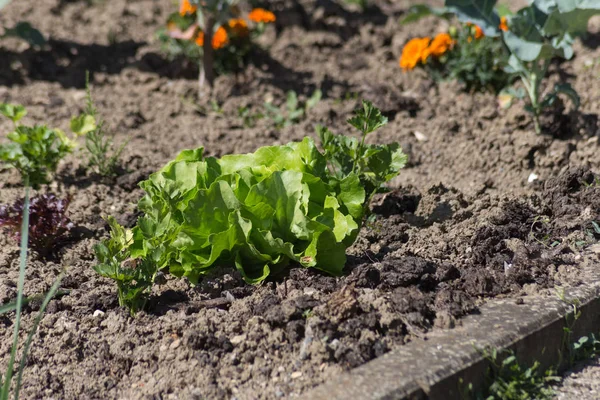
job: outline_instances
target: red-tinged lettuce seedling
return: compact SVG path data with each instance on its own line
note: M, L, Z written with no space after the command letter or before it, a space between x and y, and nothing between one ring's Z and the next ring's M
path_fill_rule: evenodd
M374 145L365 143L366 136L386 123L387 119L370 102L363 102L363 106L348 122L362 133L359 139L335 135L325 128L319 129L325 152L320 151L312 138L279 146L265 146L250 154L227 155L220 158L205 157L203 148L183 151L162 169L140 184L146 193L137 206L143 213L133 230L124 229L113 219L108 220L111 227L111 237L96 246L97 272L117 282L120 303L133 313L141 308L160 272L187 278L195 285L203 275L213 272L221 266L235 266L248 283L258 283L292 265L317 269L331 275L342 275L346 260L345 250L355 241L363 221L369 199L385 183L397 175L407 161L398 144Z
M37 252L41 258L46 259L53 257L57 249L67 238L69 231L73 228L73 224L66 214L70 200L68 199L60 199L52 194L42 194L31 199L29 210L29 244L30 248ZM5 229L18 241L22 240L20 231L22 222L23 208L24 205L23 200L17 200L13 205L0 205L0 227Z

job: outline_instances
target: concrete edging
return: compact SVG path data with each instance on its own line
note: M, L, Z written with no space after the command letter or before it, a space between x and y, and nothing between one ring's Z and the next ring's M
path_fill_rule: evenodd
M561 360L561 349L567 315L572 313L573 307L560 300L557 296L529 296L520 304L514 299L491 300L479 308L480 313L463 317L461 326L451 330L434 331L427 334L427 340L414 341L311 390L301 396L302 400L342 400L357 399L366 400L461 399L461 382L470 383L477 389L483 385L487 363L478 349L489 347L513 349L520 361L529 365L537 360L545 368L555 365ZM573 340L600 329L600 265L583 266L581 277L584 285L565 289L565 298L569 301L579 300L581 316L573 327Z

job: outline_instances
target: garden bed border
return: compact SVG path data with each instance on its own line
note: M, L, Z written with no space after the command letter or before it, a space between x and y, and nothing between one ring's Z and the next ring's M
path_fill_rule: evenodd
M559 364L565 355L562 350L566 323L573 323L573 302L579 302L577 309L581 314L572 327L571 340L576 340L583 336L600 331L600 262L585 263L580 277L583 284L565 289L563 300L559 299L559 294L527 296L520 298L490 300L479 308L478 313L464 317L457 328L449 330L435 330L425 335L426 340L416 340L311 390L299 398L306 400L345 400L350 399L373 400L462 399L469 382L476 391L485 385L488 362L480 351L485 348L512 349L522 365L530 365L537 360L544 369Z

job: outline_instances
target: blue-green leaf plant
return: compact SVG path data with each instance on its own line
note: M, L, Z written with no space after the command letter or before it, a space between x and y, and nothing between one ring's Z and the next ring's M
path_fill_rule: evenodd
M536 133L541 133L540 117L544 109L553 105L559 94L565 95L572 100L577 109L580 101L577 92L567 83L557 84L552 88L544 90L542 82L554 57L570 59L574 56L573 44L576 37L586 32L589 18L600 13L600 0L531 0L528 5L515 13L507 15L504 9L495 5L495 0L445 0L445 7L433 9L422 5L413 7L405 21L412 22L426 15L450 16L455 15L461 22L478 24L486 35L495 37L500 36L510 55L507 72L518 75L529 98L529 103L526 108L532 114ZM500 29L500 15L506 17L506 29Z
M10 396L11 386L14 374L14 366L17 361L17 354L23 303L23 291L26 272L28 241L30 188L38 189L40 185L49 183L52 175L55 171L61 159L73 150L75 144L60 130L38 125L32 127L20 124L21 119L26 115L26 109L22 105L4 104L0 103L0 113L14 122L14 130L7 135L9 142L0 146L0 163L8 164L18 170L21 175L24 188L24 200L21 230L19 275L17 289L16 306L2 309L2 313L15 310L15 319L13 341L10 357L6 371L0 378L0 400L8 400ZM25 343L21 356L19 369L13 389L14 398L18 399L25 364L29 347L47 305L56 292L60 281L60 276L46 295Z
M32 46L43 46L46 42L44 36L28 22L18 22L14 27L10 28L5 28L3 33L0 35L0 39L7 37L16 37L21 39L27 42ZM1 10L10 3L10 0L0 0L0 10Z
M325 150L320 152L312 138L279 146L265 146L250 154L227 155L220 158L206 157L203 148L182 151L175 159L140 184L146 193L139 203L142 215L133 229L126 229L109 216L111 237L96 246L96 272L116 281L120 304L129 308L132 314L143 308L157 277L167 273L177 277L187 277L193 285L205 274L212 273L221 266L235 266L247 283L256 284L293 264L317 269L332 275L341 275L346 261L345 251L356 239L371 195L397 174L407 161L398 144L374 145L365 143L366 136L386 123L387 119L370 103L365 101L349 123L361 132L360 138L335 135L322 126L318 129Z

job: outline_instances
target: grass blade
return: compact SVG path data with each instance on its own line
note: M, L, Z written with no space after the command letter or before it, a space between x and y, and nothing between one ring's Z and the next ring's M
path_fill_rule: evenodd
M31 343L48 304L57 292L62 279L64 275L64 270L56 280L46 295L35 319L32 327L28 334L21 357L20 364L15 387L15 394L14 399L18 400L19 393L21 385L22 377L28 353Z
M21 234L20 264L19 271L18 290L16 306L16 311L13 342L10 357L5 376L5 381L0 394L2 400L8 400L9 393L17 350L18 345L23 297L23 290L26 270L28 243L29 213L29 191L30 191L28 178L25 178L25 193Z

